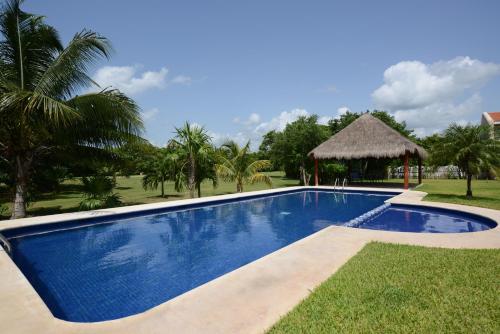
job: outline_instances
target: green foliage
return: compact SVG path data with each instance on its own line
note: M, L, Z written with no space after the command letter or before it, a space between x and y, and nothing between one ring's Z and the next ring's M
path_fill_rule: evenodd
M63 46L55 29L45 23L44 17L24 12L20 7L21 1L11 0L6 2L0 15L0 31L2 35L0 46L0 115L2 119L0 130L0 158L8 162L15 187L16 204L13 211L13 218L24 217L26 207L25 202L28 190L32 183L33 170L39 157L56 155L62 152L68 156L80 158L86 155L81 152L93 153L121 145L139 134L143 127L138 108L134 101L118 91L96 87L99 91L76 95L96 84L88 74L90 67L100 60L109 57L111 50L109 41L95 32L84 30L74 35L67 46Z
M203 127L194 126L186 122L182 128L176 128L176 139L171 142L171 145L178 154L182 162L181 170L182 174L178 176L179 184L181 184L184 174L187 181L187 186L192 199L196 188L198 191L198 196L201 197L201 189L200 184L205 179L211 179L215 188L217 184L216 174L214 168L215 151L211 143L211 138Z
M341 181L348 176L347 173L347 168L344 164L338 163L323 163L319 165L319 174L321 178L320 181L321 184L333 184L337 178Z
M328 127L317 123L318 117L315 115L307 117L301 117L297 120L287 125L283 132L276 134L275 140L271 148L271 156L284 170L287 177L294 178L300 178L302 183L308 183L310 176L310 172L313 167L313 161L308 157L308 153L319 144L329 138L330 134Z
M499 166L500 154L498 142L490 137L490 129L486 126L471 125L461 126L453 123L445 132L441 140L433 146L431 153L432 159L436 164L443 164L450 162L460 168L464 172L467 177L467 188L466 197L472 198L472 190L471 183L473 175L477 175L483 170L487 170L494 166Z
M145 161L142 168L144 170L143 183L144 190L156 190L159 186L161 189L161 197L165 197L165 190L164 185L166 181L171 180L176 181L175 186L176 190L180 191L183 187L183 181L180 181L179 176L181 172L181 162L178 154L167 148L156 149L156 152Z
M7 205L3 203L0 203L0 217L5 215L7 213L8 209Z
M250 142L247 142L245 146L241 147L235 141L227 141L221 148L222 153L219 158L220 162L216 166L216 174L226 182L236 182L236 192L243 192L243 184L248 183L252 184L262 182L271 187L272 183L270 176L261 172L267 170L272 166L269 160L258 160L252 161L252 157L250 154Z
M113 192L116 185L115 181L111 178L106 176L98 175L97 176L85 177L82 178L83 190L83 199L80 203L80 210L89 210L119 206L121 203L119 194Z
M243 187L244 183L248 183L252 184L262 182L266 184L270 187L273 185L270 177L261 171L268 170L271 166L270 160L258 160L252 161L252 157L249 153L250 149L250 145L249 141L245 146L241 147L234 141L228 141L221 148L223 154L219 157L220 163L216 165L216 169L217 175L227 182L236 182L236 192L243 192Z
M385 111L374 110L372 111L366 111L373 116L379 119L389 126L397 131L406 137L410 137L415 140L412 130L407 129L405 122L397 122L394 117ZM332 135L334 135L349 125L364 113L354 113L349 111L337 118L330 120L328 124Z

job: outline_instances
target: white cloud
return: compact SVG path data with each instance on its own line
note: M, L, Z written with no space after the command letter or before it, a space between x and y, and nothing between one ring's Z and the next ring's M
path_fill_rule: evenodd
M318 118L318 124L327 125L329 121L333 119L333 117L327 116L322 116Z
M169 81L167 77L169 72L169 70L165 67L160 68L158 71L141 71L141 66L105 66L98 69L94 76L94 80L103 88L111 87L119 90L126 94L136 95L146 91L156 89L158 90L174 84L185 85L190 85L192 82L192 78L184 75L178 75Z
M302 116L309 116L309 113L304 109L297 108L290 111L285 111L281 112L278 116L273 118L267 122L263 122L259 124L255 127L254 132L261 134L264 134L270 131L274 130L281 131L285 128L287 124L293 122Z
M182 75L180 75L173 78L171 82L174 84L189 85L192 83L192 78L188 76Z
M251 113L247 119L246 120L242 120L238 117L233 118L233 123L246 125L249 126L254 125L260 122L261 118L259 114L257 113Z
M485 82L500 73L500 64L486 63L467 57L458 57L447 61L440 61L429 65L418 61L404 61L390 67L384 72L384 84L373 92L372 96L376 105L380 107L392 110L404 110L425 107L431 104L456 97L469 89L478 87Z
M336 117L339 117L347 113L348 112L350 112L350 109L348 107L344 106L342 107L341 107L337 109L337 113Z
M481 111L481 98L478 91L487 81L500 74L500 64L488 63L466 57L458 57L450 60L427 64L417 61L404 61L390 67L384 72L384 84L372 93L372 97L377 108L383 109L392 112L398 121L406 121L410 128L415 128L417 134L425 135L441 130L446 127L452 122L461 122L477 120Z
M259 114L255 113L253 113L249 116L248 121L248 123L251 124L255 124L259 123L260 119L261 119Z
M133 95L138 94L151 89L160 89L165 87L167 83L166 78L168 73L168 69L164 67L157 71L146 71L138 74L139 68L136 66L104 66L96 72L94 79L101 87L110 87L118 89L124 93Z
M436 103L422 108L406 110L400 110L393 113L397 121L405 121L410 129L414 129L417 136L424 136L439 132L444 129L453 122L462 124L472 121L478 121L479 120L482 100L480 94L475 94L462 102L457 104L450 102Z
M147 120L154 119L159 112L159 109L157 108L153 108L151 109L141 113L144 120Z

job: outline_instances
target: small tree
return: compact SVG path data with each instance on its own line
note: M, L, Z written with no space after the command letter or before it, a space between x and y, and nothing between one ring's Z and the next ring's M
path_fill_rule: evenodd
M113 192L114 188L116 185L112 178L101 175L86 177L82 177L83 189L83 199L80 203L80 210L91 210L101 208L114 207L120 205L121 203L119 194Z
M175 140L172 141L172 145L174 145L179 155L185 157L185 165L187 172L187 185L191 198L194 198L195 190L197 183L197 169L202 163L202 162L213 149L211 143L211 138L203 127L195 126L186 122L182 128L176 128L177 135Z
M228 141L221 148L223 152L222 156L220 157L221 163L216 165L217 174L226 181L236 182L237 192L243 192L243 183L252 183L263 182L270 186L272 185L271 178L260 171L268 169L272 166L269 160L261 160L251 161L250 150L250 145L249 141L245 146L241 147L234 141Z
M159 149L149 160L144 163L144 167L145 173L143 177L143 188L146 189L156 190L159 186L161 189L161 197L165 197L165 192L164 185L167 180L175 180L175 176L178 171L176 167L178 159L177 154L170 152L166 149Z
M462 126L453 123L449 128L445 130L442 141L434 145L432 151L432 158L436 163L440 160L445 161L450 161L455 165L459 167L466 176L467 180L467 188L466 195L467 199L472 199L472 188L471 184L473 175L479 174L482 169L490 168L493 165L497 165L499 161L499 147L497 142L491 138L489 127L472 125Z

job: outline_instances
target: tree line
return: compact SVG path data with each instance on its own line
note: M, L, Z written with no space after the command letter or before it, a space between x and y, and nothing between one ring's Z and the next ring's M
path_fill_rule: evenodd
M142 174L144 189L160 189L161 195L165 194L165 183L172 180L177 191L188 190L191 197L201 196L201 183L209 179L215 188L220 180L236 182L236 191L242 192L246 183L263 182L271 186L271 180L264 170L284 170L287 177L299 179L301 184L307 185L311 177L314 162L306 156L312 149L356 120L362 113L348 112L324 125L320 124L316 115L302 117L286 126L283 131L271 131L264 135L257 152L251 152L249 142L241 146L231 140L216 148L205 128L188 124L176 129L176 136L164 148L155 147L141 137L144 129L139 107L135 101L118 90L99 87L89 75L89 69L98 61L109 58L112 50L109 40L94 31L83 30L75 34L67 45L63 45L55 28L47 24L43 16L27 13L21 9L19 0L11 0L6 2L0 14L0 182L12 207L12 218L26 217L26 207L38 194L57 190L63 180L75 176L82 178L84 197L80 206L85 209L119 205L120 198L113 190L116 184L116 175ZM429 163L440 165L453 164L459 167L467 177L467 197L472 196L471 185L472 176L487 171L498 165L498 143L491 138L488 128L472 125L462 126L453 124L444 133L418 139L404 122L398 122L388 112L375 110L369 112L403 135L417 142L432 153ZM331 183L333 178L347 175L345 162L321 162L322 183ZM384 171L388 165L399 163L392 160L362 161L360 168Z

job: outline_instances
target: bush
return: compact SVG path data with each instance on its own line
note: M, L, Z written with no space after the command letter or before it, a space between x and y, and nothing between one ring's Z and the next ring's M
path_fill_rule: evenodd
M321 182L323 184L334 184L336 178L337 179L341 180L346 177L347 177L347 168L345 165L338 163L325 163L327 164L323 164L320 168Z
M117 185L113 178L101 175L86 177L82 178L84 198L80 203L80 210L89 210L119 206L121 202L119 194L113 193L113 189Z

